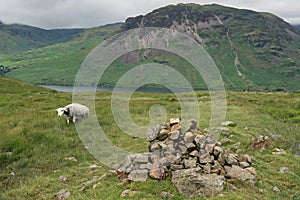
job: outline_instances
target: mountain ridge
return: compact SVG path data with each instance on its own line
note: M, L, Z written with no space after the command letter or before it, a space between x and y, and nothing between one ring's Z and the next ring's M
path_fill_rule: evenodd
M141 15L127 18L124 23L120 23L113 31L109 31L102 35L101 31L93 33L85 29L65 43L55 43L61 45L64 49L69 50L74 47L74 41L84 41L91 45L87 49L82 43L80 47L86 50L80 54L75 58L79 61L71 65L62 63L70 63L64 59L58 61L53 58L48 58L42 61L31 60L30 56L26 53L19 54L18 59L7 56L0 60L4 65L13 70L5 74L8 76L29 82L37 84L73 84L72 78L62 82L55 78L55 73L62 74L54 71L48 74L54 74L50 77L38 78L44 76L46 71L55 70L49 63L68 69L74 78L76 71L80 65L79 60L83 60L89 50L110 35L134 28L151 26L175 29L194 38L199 43L203 46L216 63L222 76L226 89L235 90L276 91L290 91L299 90L300 86L300 31L280 18L270 13L258 12L250 10L232 8L214 4L210 5L188 4L179 4L175 5L170 5L156 9L145 15ZM113 86L116 82L133 64L137 64L141 61L145 62L144 58L135 56L124 55L121 60L116 62L116 66L112 66L108 71L105 79L97 83L102 86ZM184 61L178 60L171 56L163 54L159 55L156 50L152 57L148 56L148 62L157 62L167 64L177 69L184 75L192 74L194 73L184 66ZM201 80L201 77L193 75L187 79L198 89L206 89ZM43 51L53 47L49 46L40 49ZM129 60L134 57L137 60ZM36 72L35 77L31 75ZM24 61L20 63L19 59ZM89 33L84 36L84 33Z
M175 29L194 38L198 43L202 44L207 51L214 59L221 72L227 88L235 88L239 90L250 90L254 89L263 90L287 90L299 88L300 74L299 56L300 31L280 18L270 13L260 12L256 12L251 10L231 8L214 4L210 5L188 4L179 4L175 5L171 5L156 9L147 14L128 18L121 29L126 30L141 27L158 27ZM263 74L271 84L266 85L264 80L253 74ZM278 84L276 78L280 80Z
M17 53L32 49L44 47L50 45L57 43L65 42L71 39L82 32L84 29L80 28L72 29L51 29L49 30L27 25L21 24L8 24L0 23L0 35L2 39L0 39L0 53Z

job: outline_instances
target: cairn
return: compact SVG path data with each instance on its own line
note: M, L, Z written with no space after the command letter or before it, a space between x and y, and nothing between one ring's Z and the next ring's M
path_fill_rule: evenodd
M217 194L223 191L225 181L228 179L237 179L241 181L248 181L254 184L256 171L255 168L251 167L252 161L250 155L240 155L229 153L222 147L221 143L216 141L212 135L204 133L201 129L197 127L197 122L194 120L190 120L184 123L178 118L171 118L169 123L162 125L153 125L147 130L146 139L149 143L149 152L137 154L132 154L126 157L125 161L117 170L118 177L123 181L146 181L148 177L161 180L166 178L167 176L171 176L172 182L184 196L188 197L209 196Z

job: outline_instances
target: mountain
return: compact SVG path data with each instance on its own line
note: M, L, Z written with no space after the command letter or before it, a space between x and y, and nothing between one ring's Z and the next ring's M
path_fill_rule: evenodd
M35 27L25 25L15 24L7 25L0 22L0 53L16 53L32 49L38 48L57 43L65 42L69 40L84 30L82 29L59 29L47 30Z
M90 50L106 38L116 33L139 27L161 27L175 29L192 37L203 46L215 62L222 76L226 89L232 90L261 91L292 91L300 89L300 30L292 26L280 18L270 13L258 12L249 10L226 7L214 4L210 5L188 4L177 4L159 8L147 14L129 18L124 22L91 29L77 30L76 38L71 34L61 43L57 43L28 51L23 51L17 54L0 54L0 64L4 67L7 76L36 84L57 84L72 85L77 71L81 63ZM131 68L141 63L149 63L154 62L166 64L174 68L184 75L193 86L198 89L206 89L206 85L199 74L190 66L188 62L169 53L153 49L145 59L140 52L130 52L114 62L105 72L98 84L102 86L112 86ZM36 45L41 44L46 45L46 42L37 42Z
M256 12L249 10L231 8L213 4L203 6L196 4L179 4L177 5L171 5L157 9L146 15L128 18L122 28L124 30L140 27L157 27L172 28L189 35L202 44L218 66L223 78L225 85L228 89L249 90L294 90L300 88L300 31L273 14Z

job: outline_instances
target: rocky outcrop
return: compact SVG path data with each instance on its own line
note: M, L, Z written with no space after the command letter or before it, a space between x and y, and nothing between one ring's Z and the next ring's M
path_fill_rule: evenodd
M205 134L198 128L196 120L190 120L185 123L178 119L171 119L170 122L164 125L154 125L149 128L146 134L146 138L149 143L149 152L137 154L132 154L127 157L124 162L117 170L118 178L130 181L146 181L148 177L161 180L170 175L173 184L177 187L180 193L187 197L208 196L214 195L223 191L224 185L227 179L236 179L243 182L248 181L254 185L256 172L255 168L251 167L252 159L249 155L241 155L229 153L212 135Z

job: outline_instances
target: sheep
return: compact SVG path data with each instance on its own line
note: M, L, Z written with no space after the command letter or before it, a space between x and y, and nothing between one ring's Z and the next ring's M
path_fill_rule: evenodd
M89 108L84 105L79 104L77 103L73 103L68 105L63 108L57 108L56 110L58 114L58 117L60 117L63 115L65 115L67 119L67 123L69 124L71 119L74 122L72 123L78 122L84 119L88 118L89 114Z

